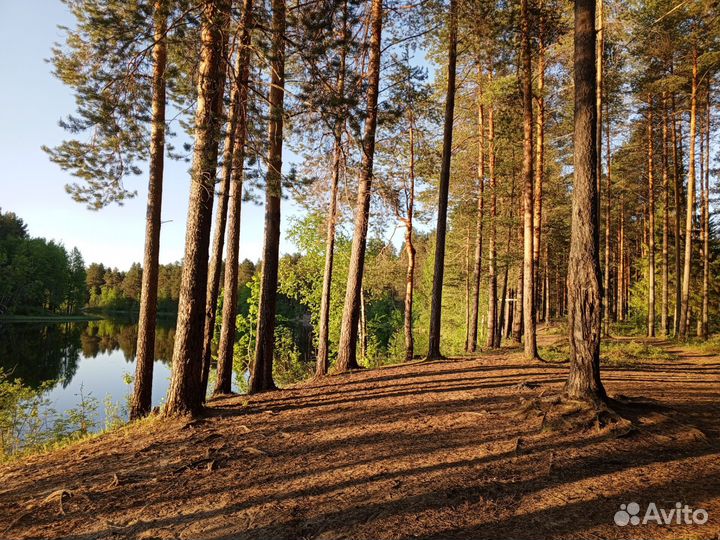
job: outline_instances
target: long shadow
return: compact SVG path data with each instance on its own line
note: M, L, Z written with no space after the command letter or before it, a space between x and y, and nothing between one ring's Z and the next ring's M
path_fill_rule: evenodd
M563 368L555 365L542 363L532 364L492 364L478 365L478 359L466 359L461 360L470 364L467 368L459 369L436 370L419 373L415 371L391 375L383 375L376 377L364 377L360 378L352 377L350 373L331 376L313 384L292 389L294 390L309 388L330 388L348 385L363 385L371 383L387 381L395 381L408 378L414 379L435 378L441 375L450 375L471 372L480 372L504 370L537 369L542 370ZM450 363L443 361L439 364L451 366L461 361ZM404 365L399 365L396 369L401 370ZM375 370L369 370L364 373L368 373ZM333 379L342 379L337 382Z
M651 449L641 453L621 454L618 459L610 460L604 455L586 457L574 460L571 464L553 472L547 477L535 477L527 480L502 482L492 475L467 487L454 486L450 475L445 483L438 483L429 491L392 500L328 511L306 519L292 517L229 535L222 533L210 537L216 540L225 539L289 538L312 537L326 530L352 531L357 527L380 517L419 515L426 511L455 508L474 503L480 498L506 502L519 494L526 496L536 491L647 465L675 461L679 458L689 459L702 457L716 453L718 448L680 446L673 452L660 455ZM496 523L492 529L493 533L486 535L487 529L471 527L445 530L438 534L433 533L429 538L507 537L516 538L512 531L520 531L524 537L535 538L536 531L520 516L513 516ZM421 472L446 472L462 467L470 467L487 462L487 458L483 457L459 463L444 463L397 472L396 477L411 477ZM649 487L620 496L613 504L613 512L603 517L603 521L596 521L599 525L608 523L621 500L641 500L662 491L659 487ZM248 506L243 502L208 511L197 512L188 516L194 522L241 511ZM137 535L146 530L171 526L178 520L176 516L145 523L132 532ZM561 512L566 516L575 507L571 504L539 511L537 515L559 516ZM675 491L680 483L689 489L696 488L701 479L695 478L666 483ZM706 485L701 496L720 495L720 481L707 486L707 478L702 478ZM571 534L579 532L578 526L563 520L564 525L552 534ZM598 508L598 501L577 503L577 510ZM335 490L366 483L364 479L341 483ZM308 496L317 494L309 491Z
M374 400L426 394L441 394L450 392L469 391L474 390L512 387L523 379L513 379L513 383L473 384L452 385L444 384L436 388L423 388L419 390L385 391L385 387L381 387L380 391L370 390L359 391L358 396L344 391L342 399L324 399L297 403L297 398L288 402L270 405L260 401L253 403L264 407L246 407L242 409L231 407L218 407L213 410L224 416L238 416L265 413L268 409L274 412L287 411L294 411L312 408L319 408L338 405L350 405L361 402L366 402ZM538 381L544 384L554 384L564 382L563 378Z

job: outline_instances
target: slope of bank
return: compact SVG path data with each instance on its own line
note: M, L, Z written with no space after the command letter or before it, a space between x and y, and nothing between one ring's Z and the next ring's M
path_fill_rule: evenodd
M193 422L153 420L66 449L0 467L0 538L240 538L298 538L319 539L362 538L679 538L715 538L720 530L720 360L716 357L685 358L605 370L604 377L610 393L624 396L623 416L632 420L632 428L615 429L572 421L573 409L555 410L549 397L560 391L568 366L526 363L518 353L509 352L443 362L411 364L344 375L258 396L241 396L212 401L207 417ZM621 505L633 502L672 509L677 501L709 512L707 524L645 525L618 527L613 520Z

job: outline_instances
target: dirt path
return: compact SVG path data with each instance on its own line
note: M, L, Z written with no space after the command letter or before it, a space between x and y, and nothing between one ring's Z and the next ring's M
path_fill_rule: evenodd
M627 433L591 427L583 431L552 424L530 405L561 388L567 365L526 364L515 352L435 363L400 366L333 377L326 381L255 397L237 397L214 402L208 418L190 423L157 421L124 430L81 445L0 468L0 538L236 538L240 539L553 538L717 538L720 533L720 358L688 359L604 371L608 392L628 396L636 404L623 411L639 428ZM677 501L709 512L706 525L645 525L617 527L612 520L620 505L632 502L672 509Z

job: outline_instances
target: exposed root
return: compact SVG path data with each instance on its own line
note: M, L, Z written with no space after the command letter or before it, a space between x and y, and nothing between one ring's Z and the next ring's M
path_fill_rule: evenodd
M73 496L73 491L62 488L52 492L41 501L37 503L32 503L26 507L25 511L21 513L3 530L3 534L10 530L24 518L28 516L41 507L57 499L59 507L58 515L65 515L65 510L63 506L63 500L66 496L69 498Z

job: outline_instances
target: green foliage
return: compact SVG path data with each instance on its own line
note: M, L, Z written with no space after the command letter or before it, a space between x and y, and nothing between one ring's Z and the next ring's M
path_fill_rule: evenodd
M276 382L281 386L300 381L310 375L313 363L301 350L298 337L298 317L287 316L292 313L292 305L280 294L275 334L275 350L273 368L273 376ZM259 298L260 292L261 274L257 273L246 286L250 291L245 310L241 310L236 319L236 340L234 351L233 369L236 383L241 391L246 391L248 385L249 367L254 359Z
M622 341L618 342L614 341L603 344L601 348L601 362L613 365L630 365L647 361L669 361L675 359L675 357L660 347L644 342L632 340L626 342Z
M32 238L28 236L23 221L13 214L0 212L0 314L75 313L84 306L86 297L84 261L78 250L74 248L69 254L62 245L40 238Z
M101 405L97 398L85 393L82 384L74 407L59 414L46 394L55 386L56 380L45 381L33 387L26 385L22 379L13 376L0 368L0 462L9 459L82 439L100 430L99 415ZM118 428L127 422L130 396L129 384L133 380L128 374L124 379L128 386L128 391L124 403L116 402L108 394L102 402L105 417L104 431Z
M20 378L13 379L0 369L0 460L43 449L55 444L78 439L86 436L98 429L96 418L99 406L97 399L89 395L85 395L81 387L77 406L59 415L45 394L54 385L54 381L47 381L35 389L25 386Z

